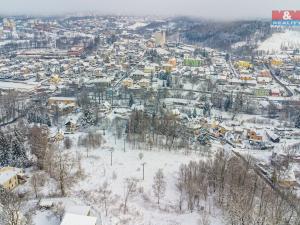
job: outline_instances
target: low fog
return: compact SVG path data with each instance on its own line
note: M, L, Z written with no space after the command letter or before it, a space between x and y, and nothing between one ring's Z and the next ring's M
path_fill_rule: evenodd
M247 0L249 1L241 0L108 0L110 1L104 0L1 0L0 14L9 15L16 14L39 15L59 15L68 13L91 12L102 14L142 15L180 16L192 16L213 19L241 19L262 18L271 19L271 11L275 9L300 9L300 4L299 0Z

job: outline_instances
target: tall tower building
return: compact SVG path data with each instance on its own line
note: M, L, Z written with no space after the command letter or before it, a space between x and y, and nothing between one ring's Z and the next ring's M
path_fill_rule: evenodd
M163 31L159 31L154 34L154 37L156 46L164 47L164 46L166 43L166 33L163 29Z

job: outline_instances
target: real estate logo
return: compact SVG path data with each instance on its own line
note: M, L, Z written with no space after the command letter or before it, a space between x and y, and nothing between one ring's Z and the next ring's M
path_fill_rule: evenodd
M273 10L272 13L272 26L300 26L300 10Z

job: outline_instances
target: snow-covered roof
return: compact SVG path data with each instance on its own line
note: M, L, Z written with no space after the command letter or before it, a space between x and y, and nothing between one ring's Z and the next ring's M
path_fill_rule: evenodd
M22 172L22 170L18 168L10 167L5 167L0 169L0 185L1 185L5 183L13 177Z
M286 169L288 170L282 172L279 177L280 180L295 181L296 181L295 174L293 170L289 169Z
M140 70L136 70L131 74L134 75L144 75L146 74L142 71Z
M62 221L61 225L96 225L97 218L95 217L86 216L73 214L71 213L66 213Z
M170 52L162 48L158 48L156 49L158 54L163 55L168 55Z
M45 199L41 199L41 200L39 204L40 207L52 207L54 203L53 202L52 200Z
M76 98L74 97L50 97L49 100L60 101L76 101Z
M106 101L103 103L103 106L108 109L112 108L111 107L111 104Z
M67 213L75 214L77 215L88 216L90 212L91 208L90 206L70 206L72 207L68 207L66 210Z

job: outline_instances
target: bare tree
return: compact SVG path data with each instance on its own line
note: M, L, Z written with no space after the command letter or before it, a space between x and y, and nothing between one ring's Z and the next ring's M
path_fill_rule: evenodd
M153 184L152 188L153 188L154 195L155 195L157 199L157 203L159 206L160 202L160 199L164 196L166 188L166 184L164 174L162 169L159 169L156 173L154 177Z
M37 160L37 165L40 169L44 169L44 161L46 160L45 156L48 149L48 141L49 131L47 127L48 126L44 126L38 127L39 126L34 126L29 130L29 134L28 136L29 142L31 149L32 153L36 156Z
M71 137L65 137L64 140L64 146L66 149L70 149L72 147L72 143L73 144L71 139L69 138Z
M22 207L22 202L20 198L14 193L6 190L4 188L0 187L0 224L3 225L20 225L22 218L21 213L20 215L20 210Z
M89 133L82 138L79 138L78 143L78 145L83 146L86 148L87 157L88 157L90 149L94 149L100 147L104 141L101 134L92 132L90 131Z
M53 143L51 143L46 150L44 154L44 158L48 160L43 160L43 168L48 174L49 172L50 177L53 177L54 169L55 168L54 157L56 153L57 147L57 145Z
M104 182L100 188L100 196L102 203L103 201L105 212L106 217L108 214L108 209L112 199L111 198L112 190L111 192L110 187L108 183L106 182Z
M42 172L38 172L36 173L35 173L31 176L30 183L32 187L36 198L38 198L39 190L44 184L45 182L44 176L45 177Z
M142 160L144 156L142 152L140 152L138 156L140 160Z
M179 171L177 183L176 181L176 188L179 193L178 202L178 206L180 211L182 211L182 207L184 198L184 177L185 175L184 170L184 166L181 166Z
M74 166L74 161L70 156L68 153L63 153L61 149L57 147L54 157L54 166L55 164L54 171L54 178L58 181L59 185L59 188L62 196L66 196L66 189L70 187L70 186L74 180L74 176L72 172L72 170Z
M124 211L122 212L126 213L127 209L127 204L129 199L134 196L134 195L137 191L137 181L138 183L137 179L133 178L127 178L125 181L124 198Z
M59 218L60 222L61 221L65 213L65 208L62 202L57 202L59 203L55 204L52 210L56 217Z
M206 210L202 210L200 214L201 218L199 220L199 225L210 225L210 222L208 212Z

